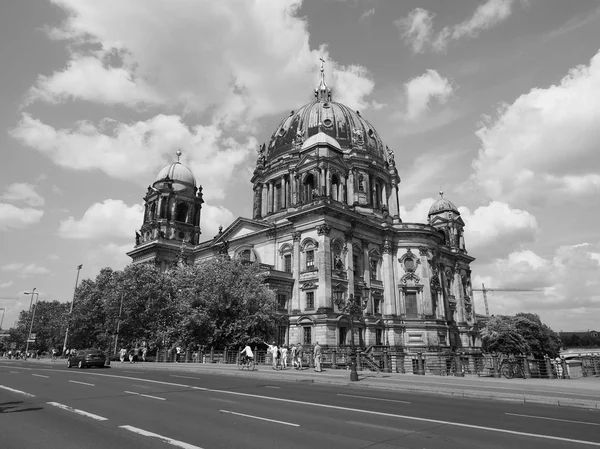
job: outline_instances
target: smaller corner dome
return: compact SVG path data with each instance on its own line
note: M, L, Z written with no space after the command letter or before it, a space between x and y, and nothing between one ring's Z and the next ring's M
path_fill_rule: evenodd
M315 145L323 144L327 144L341 151L341 147L338 141L334 138L328 135L323 132L318 132L318 133L308 138L302 145L302 149L308 148Z
M189 168L177 161L163 168L158 174L156 180L158 182L167 179L167 178L172 181L177 181L189 184L196 187L196 181L194 176Z
M430 209L428 215L429 216L443 212L453 212L459 215L461 215L457 208L452 202L447 199L443 197L443 192L440 192L440 199L433 204Z

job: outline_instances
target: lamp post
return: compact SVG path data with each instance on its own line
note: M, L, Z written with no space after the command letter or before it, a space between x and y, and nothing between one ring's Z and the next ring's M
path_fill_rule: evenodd
M114 347L114 354L116 354L118 349L118 338L120 326L122 312L123 300L123 292L121 292L120 303L119 313L117 323L115 338Z
M2 309L2 318L0 320L0 332L2 329L2 325L4 317L5 311L7 309L3 308L0 308L1 311Z
M357 364L357 356L354 338L354 328L353 324L355 317L360 317L364 307L360 304L358 304L356 299L353 294L350 294L347 302L344 302L343 296L344 295L334 291L334 301L342 313L348 316L350 320L351 340L351 353L350 357L351 361L350 366L351 370L350 375L350 381L358 381Z
M78 280L80 271L81 270L83 265L81 263L77 268L77 274L75 286L73 295L73 299L71 303L70 308L65 336L63 347L63 354L64 354L67 348L67 344L69 329L74 302L76 293L76 289L78 284Z
M34 289L30 292L24 292L24 294L29 295L31 295L31 297L29 309L29 313L31 313L31 311L33 300L33 295L37 293L35 293L36 288L32 288Z
M37 307L38 297L39 299L39 293L35 293L35 287L31 293L27 292L23 292L26 294L31 294L33 301L33 295L37 295L36 297L35 306L34 306L32 315L30 321L30 326L26 344L25 354L25 358L28 358L28 353L29 343L31 338L31 334L36 311ZM31 310L31 304L30 306L30 312Z

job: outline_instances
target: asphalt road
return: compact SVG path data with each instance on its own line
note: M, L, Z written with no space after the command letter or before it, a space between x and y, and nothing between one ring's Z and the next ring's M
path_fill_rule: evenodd
M342 386L268 380L253 377L137 370L121 366L117 369L68 369L61 363L36 367L33 363L12 362L0 364L0 448L12 449L29 448L201 448L374 448L549 448L600 447L600 412L590 410L376 390Z

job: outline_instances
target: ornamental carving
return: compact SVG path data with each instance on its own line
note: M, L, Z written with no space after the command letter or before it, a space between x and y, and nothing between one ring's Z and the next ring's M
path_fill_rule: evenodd
M346 243L347 242L351 242L353 238L353 232L351 231L346 231L344 235Z
M408 248L406 253L401 257L398 260L402 266L405 272L410 273L415 272L420 262L419 258L413 254L410 248Z
M258 156L257 159L257 167L264 167L264 166L266 159L266 146L263 142L263 145L259 145L257 149Z
M317 288L317 284L313 282L309 281L307 282L305 282L301 287L302 290L316 289Z
M299 231L296 231L292 232L293 241L296 242L300 242L301 240L301 232Z
M299 128L294 139L293 140L292 144L297 151L300 151L304 142L304 132L300 129Z
M358 147L363 147L364 145L364 133L361 129L355 128L354 128L352 132L352 140L353 146Z
M400 281L402 286L405 287L415 287L420 285L420 280L414 273L410 272L409 272L402 277Z
M325 225L320 225L316 227L318 236L319 235L329 235L331 230L331 226L324 224Z
M390 241L386 240L383 245L383 253L386 254L391 254L392 252L392 246Z
M441 285L439 281L438 276L436 273L431 279L430 282L430 287L433 292L437 292L441 291Z

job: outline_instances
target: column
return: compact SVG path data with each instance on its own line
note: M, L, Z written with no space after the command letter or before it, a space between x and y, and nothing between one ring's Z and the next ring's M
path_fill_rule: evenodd
M254 186L254 194L253 215L253 219L257 219L261 218L262 206L262 187L258 184Z
M300 253L300 249L301 231L295 231L292 233L293 239L293 266L292 271L294 282L292 293L292 310L301 310L300 301L300 297L301 293L300 286L300 276L301 266Z
M268 184L268 212L273 214L274 210L274 181L270 180Z
M347 232L345 236L346 244L346 259L345 263L347 271L348 283L348 289L347 296L354 293L354 282L353 259L353 248L352 244L353 240L353 236L351 232Z
M261 209L261 213L262 217L265 217L268 213L268 188L266 183L262 183L262 190Z
M463 294L462 281L460 273L460 268L457 263L454 268L453 279L453 288L456 301L456 306L457 320L456 318L457 323L465 323L464 299Z
M365 195L367 203L367 205L373 205L372 201L371 176L369 173L365 173L364 177L365 183Z
M388 201L390 214L394 218L394 222L400 222L399 212L398 189L397 183L393 180L389 193Z
M361 241L363 248L363 278L367 284L368 285L370 286L370 266L369 253L368 246L369 242L365 240Z
M384 303L382 313L385 315L398 315L396 296L397 298L397 289L394 281L393 252L393 248L391 243L389 240L385 240L383 246L383 259L382 264L384 291Z
M326 168L325 174L326 182L326 195L327 197L331 197L332 184L330 183L332 182L331 177L331 173L329 168Z
M315 308L324 307L331 308L333 311L333 306L331 282L331 255L330 236L331 226L324 224L316 227L319 240L318 257L318 274L319 286L316 295L317 294Z
M281 208L286 209L288 205L287 202L287 187L288 189L287 181L285 176L284 174L281 178L281 183L282 187L281 194Z

